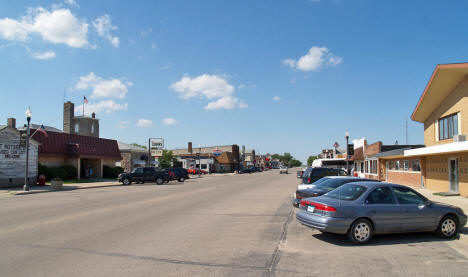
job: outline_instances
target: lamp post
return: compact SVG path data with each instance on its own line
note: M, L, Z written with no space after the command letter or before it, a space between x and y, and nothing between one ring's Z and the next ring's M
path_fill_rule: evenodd
M32 111L31 113L29 106L25 113L27 121L27 126L26 145L26 157L25 172L25 176L23 190L25 191L29 191L28 171L29 163L29 145L30 127L30 123L32 115Z
M201 176L201 144L199 144L198 160L199 168L199 172L198 170L199 174L199 179Z
M347 131L345 132L346 144L346 165L347 175L349 175L349 132Z

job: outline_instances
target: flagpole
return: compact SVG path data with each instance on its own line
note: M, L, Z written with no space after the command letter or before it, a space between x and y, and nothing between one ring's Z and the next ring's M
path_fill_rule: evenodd
M84 116L84 110L85 102L84 104L85 95L83 98L83 118Z

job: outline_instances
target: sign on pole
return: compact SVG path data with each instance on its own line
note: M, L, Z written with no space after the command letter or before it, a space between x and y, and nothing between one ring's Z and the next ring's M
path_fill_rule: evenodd
M153 157L161 157L163 153L164 143L164 139L160 138L150 138L150 155Z
M159 157L163 155L163 150L161 149L151 149L151 156L154 157Z

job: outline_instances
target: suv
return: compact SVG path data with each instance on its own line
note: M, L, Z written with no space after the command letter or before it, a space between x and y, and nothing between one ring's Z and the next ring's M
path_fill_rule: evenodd
M329 168L319 167L308 167L304 172L302 176L302 183L305 184L310 184L326 176L347 176L346 172L342 169Z
M284 174L288 174L288 167L286 166L281 166L280 169L279 173L281 174L286 173Z
M179 182L183 182L187 179L189 179L188 171L186 169L182 168L170 168L166 170L168 170L171 180L178 180Z
M170 177L168 171L152 167L140 167L135 169L130 173L123 173L118 175L118 181L123 183L123 185L129 185L133 182L138 183L142 183L154 181L156 184L160 185L166 182L170 182Z

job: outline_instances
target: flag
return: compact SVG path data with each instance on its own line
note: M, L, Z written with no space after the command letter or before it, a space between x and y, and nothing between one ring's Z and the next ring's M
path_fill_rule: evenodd
M335 142L333 146L334 148L338 148L340 145L339 146L338 142Z
M48 137L46 130L43 124L40 126L41 127L36 130L41 133L46 137Z
M83 100L84 104L88 104L88 101L85 95Z

